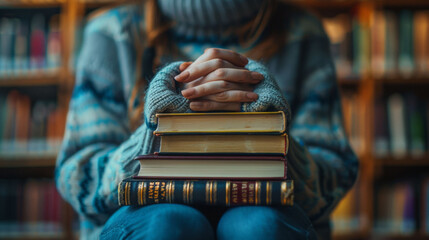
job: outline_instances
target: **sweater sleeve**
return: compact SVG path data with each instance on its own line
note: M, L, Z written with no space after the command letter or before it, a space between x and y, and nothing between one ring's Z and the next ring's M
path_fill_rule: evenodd
M307 213L315 224L327 219L336 205L351 187L356 179L358 168L358 162L357 158L351 149L347 140L343 126L340 98L334 68L329 49L329 40L326 35L305 39L302 52L304 61L301 67L301 87L297 93L298 101L294 102L293 118L290 127L290 150L288 156L288 175L295 180L295 200Z
M134 156L150 152L153 142L152 131L144 124L132 133L129 129L126 98L124 94L119 66L120 59L114 40L103 32L92 32L85 35L76 73L76 81L69 107L65 134L62 147L58 157L55 173L57 188L64 199L68 201L79 214L97 225L103 225L110 214L118 208L117 197L117 185L122 179L135 174L139 168L138 162L132 160Z

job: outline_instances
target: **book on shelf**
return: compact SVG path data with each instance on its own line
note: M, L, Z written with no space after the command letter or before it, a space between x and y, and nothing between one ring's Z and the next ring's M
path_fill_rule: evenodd
M429 47L427 43L429 42L429 11L418 11L414 13L413 34L414 32L414 52L416 64L416 69L417 73L421 75L426 73L427 75L429 72Z
M391 138L391 153L396 157L401 157L406 155L407 151L407 143L405 117L405 108L404 97L400 94L394 94L389 96L387 102L388 100L387 107L388 117L389 131Z
M424 112L425 110L423 106L416 96L410 93L405 95L406 113L406 128L408 148L408 153L412 156L417 156L415 157L423 156L425 152L425 139Z
M56 155L59 149L61 140L64 133L66 113L62 110L52 101L36 101L32 100L31 96L22 93L15 90L11 90L6 94L0 94L0 155L9 157L27 155Z
M281 111L277 112L229 112L207 113L178 113L156 114L158 121L158 126L153 134L160 135L187 134L238 134L242 133L249 134L256 134L260 133L267 134L276 134L283 133L286 129L286 118L284 112Z
M335 209L332 213L331 217L332 221L332 229L334 234L348 233L358 231L361 227L360 222L359 191L358 193L359 185L358 181L354 186L345 196L339 203Z
M403 10L400 12L399 23L399 60L398 65L400 71L404 77L410 77L412 73L413 73L415 69L413 43L413 13L409 10Z
M286 159L282 156L220 156L222 155L214 156L207 155L191 156L185 156L181 155L167 156L153 154L138 156L136 158L140 163L140 170L137 176L143 178L166 178L199 179L220 179L224 178L233 179L265 179L276 180L286 179L286 174L287 170Z
M344 79L355 79L366 73L371 73L375 78L388 77L395 77L400 76L406 78L416 75L425 76L429 73L429 48L427 43L429 42L429 11L425 10L401 10L397 11L392 9L374 10L368 10L364 5L352 10L349 15L343 12L336 15L330 15L322 19L326 30L331 42L331 50L336 66L339 78Z
M416 227L415 201L415 192L413 184L407 181L402 181L392 184L386 184L381 186L376 189L375 216L375 232L382 234L411 234L415 233Z
M386 103L384 99L376 99L374 107L374 146L373 150L375 156L380 157L388 156L390 147L389 146L389 129L387 125L387 120Z
M54 181L48 180L28 180L4 179L0 181L0 238L4 238L8 239L13 237L29 235L36 236L40 234L59 234L63 232L62 225L62 200L56 189Z
M61 30L59 27L60 18L58 14L36 12L31 14L17 10L0 19L0 81L2 76L14 76L28 74L30 70L35 71L48 71L57 70L61 65Z
M163 203L177 203L195 205L230 206L249 205L293 205L293 201L294 197L293 193L294 187L292 180L276 181L268 181L248 180L244 181L226 180L185 180L147 179L127 178L120 183L118 189L118 197L119 205L143 205Z
M423 181L422 188L422 192L421 190L422 196L422 201L423 199L422 206L422 214L421 229L422 229L424 234L429 234L429 178L427 178Z
M287 154L289 143L288 136L287 134L277 135L262 135L258 134L254 135L247 134L243 135L195 135L167 135L161 136L159 154L237 154L241 155L246 154L275 155L283 155Z

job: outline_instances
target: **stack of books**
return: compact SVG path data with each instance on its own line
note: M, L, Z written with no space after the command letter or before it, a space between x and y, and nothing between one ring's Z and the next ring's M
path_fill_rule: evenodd
M231 206L244 205L293 205L293 180L287 180L287 165L286 156L289 144L288 137L286 133L286 120L284 112L261 112L259 113L195 113L173 114L157 114L158 122L158 127L154 132L160 139L160 152L149 155L138 156L135 160L140 162L140 170L137 176L125 179L118 185L119 205L143 205L159 203L177 203L195 205Z

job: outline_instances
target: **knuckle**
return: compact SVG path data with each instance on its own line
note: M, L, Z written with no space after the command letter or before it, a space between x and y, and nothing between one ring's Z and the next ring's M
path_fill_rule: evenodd
M228 98L229 96L227 92L222 92L215 94L215 99L216 101L220 101L222 102L228 100Z
M208 51L206 52L209 56L214 57L218 56L219 52L219 50L214 48L210 48L206 50Z
M215 59L214 60L214 64L216 68L220 68L223 67L224 61L222 59L218 58L217 58Z
M224 78L226 75L226 70L224 69L218 69L215 71L215 75L219 78Z
M240 92L238 96L239 96L239 100L243 100L243 101L248 99L246 95L246 92Z
M227 81L220 81L220 88L223 89L229 89L231 84Z

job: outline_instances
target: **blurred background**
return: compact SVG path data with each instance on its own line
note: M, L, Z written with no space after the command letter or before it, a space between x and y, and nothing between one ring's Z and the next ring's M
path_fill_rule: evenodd
M338 81L342 95L343 114L348 137L361 162L359 180L334 212L332 218L335 239L429 239L429 22L429 0L282 0L308 9L320 17L331 40L331 48L337 69ZM63 135L68 103L74 85L74 65L81 41L82 30L87 16L96 9L117 4L124 1L106 0L0 0L0 239L73 239L78 237L78 219L71 207L61 200L55 188L53 179L56 155Z

